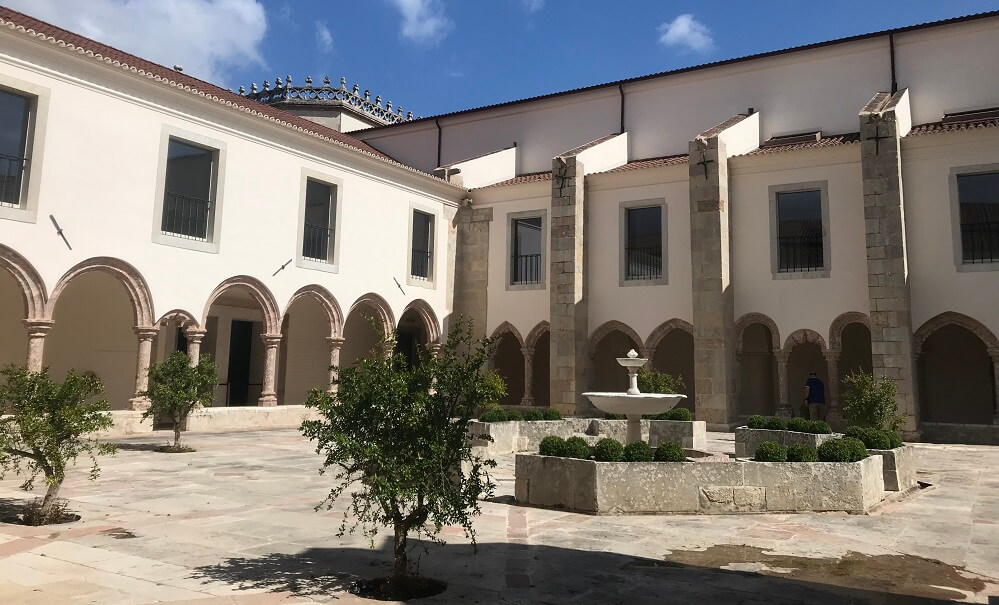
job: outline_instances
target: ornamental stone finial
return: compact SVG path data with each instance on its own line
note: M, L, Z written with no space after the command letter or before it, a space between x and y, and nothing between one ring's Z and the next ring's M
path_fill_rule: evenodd
M251 84L251 93L256 93L258 90L257 84L254 82L252 83Z
M397 115L401 117L403 114L403 110L402 106L398 106L397 111Z
M306 87L312 87L313 81L310 75L305 78Z
M377 95L374 103L379 106L381 105L382 99L380 95ZM366 97L367 99L367 94Z
M279 88L282 87L283 83L282 84L282 80L279 76L275 78L275 88Z
M386 106L386 108L390 114L392 111L392 103L391 101L387 101Z
M268 91L270 87L268 79L263 82L263 89L264 91Z
M285 79L287 87L292 85L292 76L290 75L286 75L286 79Z
M341 77L340 80L340 85L341 89L346 89L346 79L345 77Z
M241 95L245 95L245 88L244 86L240 86L238 89L238 93Z
M326 76L324 76L324 86L329 87L330 85L330 79L328 75Z
M412 120L413 118L413 114L410 110L408 113L407 111L406 119L408 120Z

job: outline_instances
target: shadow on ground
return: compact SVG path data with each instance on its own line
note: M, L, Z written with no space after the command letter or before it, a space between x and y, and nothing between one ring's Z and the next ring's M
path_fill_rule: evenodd
M556 603L579 600L594 603L725 603L750 605L813 604L929 605L952 602L984 589L983 581L939 562L907 556L870 557L851 552L842 559L816 559L772 556L752 547L720 545L704 551L674 552L659 560L614 554L545 546L489 543L479 545L476 557L469 545L442 545L419 541L415 552L422 564L419 574L449 582L449 589L443 594L420 602L454 601L487 603L506 602ZM346 590L357 579L381 577L389 573L389 549L344 548L311 548L297 554L272 554L250 558L231 558L220 564L194 569L195 578L230 583L244 590L261 589L321 599ZM734 566L738 569L721 569L717 567Z

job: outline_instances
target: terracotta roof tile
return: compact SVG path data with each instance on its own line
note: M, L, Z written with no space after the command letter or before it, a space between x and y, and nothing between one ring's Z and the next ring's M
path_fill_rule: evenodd
M689 162L688 154L675 155L635 160L618 167L595 174L607 174L667 166L672 166L685 164Z
M860 139L859 133L849 133L845 134L824 136L816 140L812 140L781 145L773 145L761 147L742 155L761 155L810 149L824 148L859 143Z
M439 180L433 176L405 165L356 138L274 107L255 102L235 93L161 65L152 62L5 7L0 6L0 26L42 39L123 69L190 92L221 104L343 146L353 150L408 169L425 176Z
M513 178L490 185L485 186L481 188L489 188L513 185L544 182L553 180L551 171L544 171L542 172L528 173L516 176Z
M913 127L908 136L914 136L939 133L999 127L999 117L992 117L979 120L973 120L958 122L937 122L918 125Z
M582 152L598 145L619 135L615 133L613 134L609 134L559 154L559 157L568 157L577 155Z

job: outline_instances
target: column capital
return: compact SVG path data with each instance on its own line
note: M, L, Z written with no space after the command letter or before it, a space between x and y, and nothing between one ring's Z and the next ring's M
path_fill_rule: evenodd
M24 319L23 322L27 330L30 337L43 337L51 330L54 325L54 321L49 319Z
M159 333L159 328L156 326L134 326L133 330L139 338L141 340L153 340Z
M203 338L207 335L207 330L198 328L194 326L189 326L183 330L185 336L189 342L201 342Z
M535 349L534 347L528 347L526 346L521 348L521 350L522 354L526 357L531 356L533 356Z
M836 348L831 348L823 351L824 358L828 361L838 361L841 355L841 350Z
M326 340L331 350L338 349L342 347L345 342L345 339L340 337L327 337Z
M778 348L774 348L773 351L775 358L778 362L784 363L788 362L789 354L787 351Z
M282 334L269 334L265 333L260 335L261 339L267 348L276 348L280 343L282 338Z

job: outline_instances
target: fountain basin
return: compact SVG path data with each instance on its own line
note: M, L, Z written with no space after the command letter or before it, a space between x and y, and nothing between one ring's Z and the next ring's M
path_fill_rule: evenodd
M629 394L618 392L586 392L582 394L587 397L595 407L607 413L629 415L642 415L659 414L673 409L686 396L681 394L667 394L647 393Z

